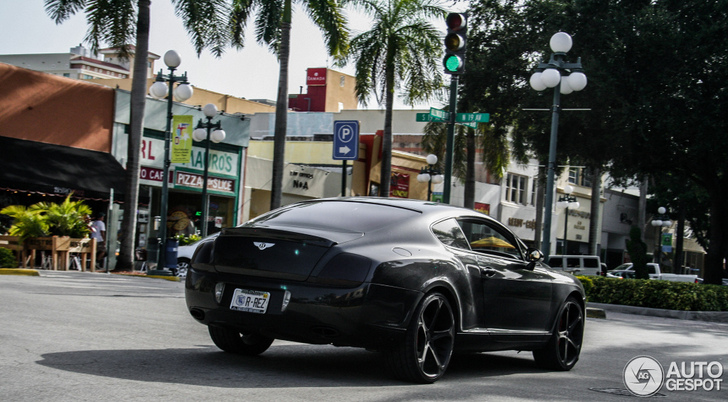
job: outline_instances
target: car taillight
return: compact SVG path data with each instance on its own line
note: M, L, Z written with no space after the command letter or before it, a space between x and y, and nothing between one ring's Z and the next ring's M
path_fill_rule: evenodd
M369 273L372 263L370 259L357 255L346 253L341 253L332 258L319 273L314 281L319 282L324 282L336 285L345 286L355 286L365 281Z
M214 271L213 261L213 257L214 241L210 240L211 241L206 241L200 244L195 251L192 257L191 265L193 269L204 271Z

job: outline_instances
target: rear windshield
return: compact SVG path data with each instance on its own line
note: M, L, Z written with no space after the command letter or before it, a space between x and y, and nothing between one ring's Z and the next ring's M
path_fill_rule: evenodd
M321 202L303 203L278 210L261 216L251 221L252 224L265 224L324 229L330 229L335 231L368 232L404 221L419 216L420 212L402 208L384 205L354 202L350 201L325 201Z

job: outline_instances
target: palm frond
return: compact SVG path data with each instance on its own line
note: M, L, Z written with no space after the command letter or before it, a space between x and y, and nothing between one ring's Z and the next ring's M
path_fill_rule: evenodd
M84 8L86 1L84 0L45 0L45 12L53 19L56 24L60 24L68 19L78 11Z
M224 50L230 40L230 34L228 22L228 17L230 14L230 7L227 0L173 0L176 15L184 21L185 27L192 41L198 56L200 55L203 49L208 48L216 57L220 57L224 52Z

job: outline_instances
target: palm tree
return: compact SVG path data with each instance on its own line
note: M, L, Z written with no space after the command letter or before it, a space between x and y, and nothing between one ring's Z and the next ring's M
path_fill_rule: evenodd
M366 106L369 96L374 93L380 105L384 99L385 107L385 114L380 186L380 196L389 196L391 169L392 131L392 111L396 88L404 91L404 102L410 104L429 100L436 91L442 87L440 56L442 52L442 36L439 30L433 27L428 19L445 17L445 11L436 0L359 0L358 5L374 19L372 29L353 38L350 47L350 55L355 58L356 80L356 89L359 102Z
M134 244L136 232L136 212L139 192L140 151L143 129L143 120L147 88L147 66L150 19L150 0L107 1L97 0L45 0L45 10L57 24L64 22L78 11L86 12L89 27L85 41L90 43L92 51L97 51L102 43L107 43L112 47L119 49L121 58L127 58L134 54L132 86L130 98L130 128L127 159L123 222L120 251L115 270L128 270L133 268ZM221 23L221 18L228 10L222 0L173 0L177 14L186 20L186 28L190 34L198 54L208 46L216 56L220 56L228 38L225 25ZM137 43L132 51L131 44L135 39Z
M287 127L288 91L288 66L290 51L290 34L292 18L292 4L294 0L233 0L230 20L232 25L232 43L240 49L244 46L244 28L249 20L256 11L256 39L259 43L268 45L279 57L279 78L276 108L274 136L274 149L270 209L279 208L281 202L285 144ZM329 54L338 61L346 55L349 35L342 12L342 2L322 0L312 0L308 1L299 1L309 16L322 30Z

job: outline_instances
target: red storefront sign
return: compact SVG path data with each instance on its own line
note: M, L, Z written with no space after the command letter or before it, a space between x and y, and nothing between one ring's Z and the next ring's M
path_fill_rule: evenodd
M408 174L397 172L393 172L391 176L390 187L390 196L398 198L409 198L409 187L410 175Z
M139 178L143 180L147 180L151 181L162 182L163 180L163 170L155 168L141 166L140 171ZM169 184L172 180L171 174L169 178Z
M474 210L485 214L490 215L490 204L485 203L475 202L474 205Z
M307 86L321 86L326 85L326 68L309 68L307 71Z

